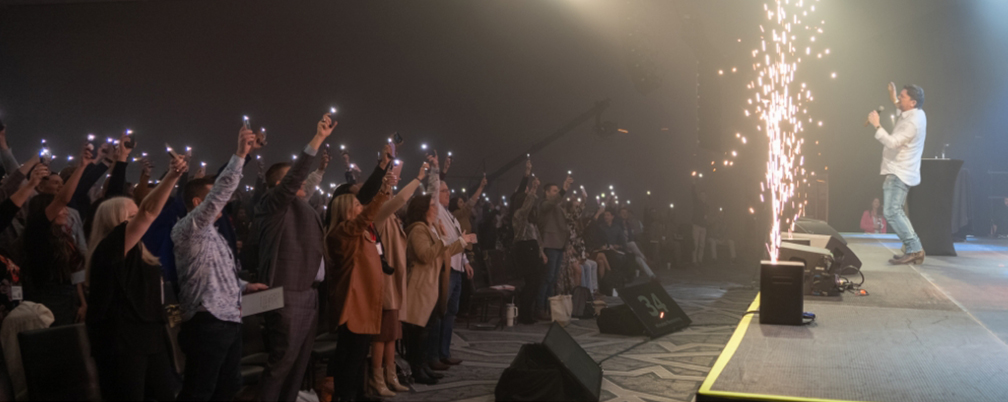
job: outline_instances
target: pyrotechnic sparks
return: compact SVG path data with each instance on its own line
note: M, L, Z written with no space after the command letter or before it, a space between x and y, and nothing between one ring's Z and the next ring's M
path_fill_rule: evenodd
M760 195L762 202L765 194L771 206L772 216L770 232L770 241L767 247L771 260L776 261L778 256L782 230L792 231L796 217L802 216L804 203L793 202L802 179L800 172L800 157L803 141L796 137L804 131L803 121L812 121L803 105L813 100L812 91L803 83L795 83L795 75L804 55L812 55L818 43L813 35L823 32L821 26L806 25L801 18L815 12L815 6L807 6L808 0L778 0L764 5L767 22L760 26L761 36L761 46L752 52L754 58L753 67L757 77L746 86L754 91L754 113L759 119L756 130L765 132L769 144L766 179L760 186L764 193Z

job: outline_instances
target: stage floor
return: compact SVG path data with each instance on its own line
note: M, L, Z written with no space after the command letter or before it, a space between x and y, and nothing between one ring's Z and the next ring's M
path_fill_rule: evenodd
M743 319L696 395L698 401L731 400L969 401L1008 401L1008 270L1008 245L1003 241L972 240L955 244L959 257L928 257L922 266L889 266L886 261L901 247L895 236L876 236L845 234L851 249L862 259L868 296L845 295L839 300L806 297L804 310L817 314L816 322L805 326L760 325L757 315L748 315ZM759 309L757 296L749 310Z

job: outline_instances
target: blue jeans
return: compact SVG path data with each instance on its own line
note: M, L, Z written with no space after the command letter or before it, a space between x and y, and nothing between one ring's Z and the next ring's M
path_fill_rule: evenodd
M452 270L451 272L448 291L449 295L447 303L447 310L442 321L440 337L440 351L439 355L432 355L432 359L437 356L442 359L446 359L450 358L450 348L455 320L459 309L459 302L462 289L463 273L459 271Z
M564 253L563 249L544 248L544 252L547 257L547 262L545 279L540 285L538 297L538 306L540 311L548 311L549 307L548 298L552 293L551 289L555 284L559 270L562 263Z
M888 226L896 233L905 246L907 254L915 253L922 251L922 246L919 239L903 209L906 199L909 187L895 175L887 175L884 181L883 188L884 201L883 210L884 216L888 222Z

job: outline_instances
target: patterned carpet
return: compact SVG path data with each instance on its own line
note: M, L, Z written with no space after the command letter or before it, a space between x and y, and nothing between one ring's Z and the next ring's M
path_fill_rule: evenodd
M601 401L690 401L756 294L756 290L742 287L748 285L749 273L737 266L720 266L667 271L660 273L665 288L692 320L692 325L684 330L645 342L648 338L600 334L594 319L574 320L566 329L596 362L608 358L603 364L604 376ZM453 357L464 360L462 365L451 368L436 386L415 385L413 393L401 393L389 401L490 401L494 399L494 389L503 370L508 367L522 344L540 342L550 324L523 325L497 330L464 329L464 323L459 322L452 344ZM606 298L610 305L621 303L618 298Z

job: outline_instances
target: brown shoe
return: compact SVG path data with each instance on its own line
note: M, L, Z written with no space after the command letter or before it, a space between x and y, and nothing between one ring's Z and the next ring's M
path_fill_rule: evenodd
M920 251L915 253L909 253L899 258L895 258L889 261L892 265L903 265L908 264L917 265L922 264L925 258L925 254L924 249Z
M450 367L449 365L445 364L440 361L432 361L428 363L430 364L429 365L432 370L439 371L445 371L449 369Z
M462 361L461 359L452 358L449 358L445 359L441 359L441 362L451 366L458 365L463 362Z

